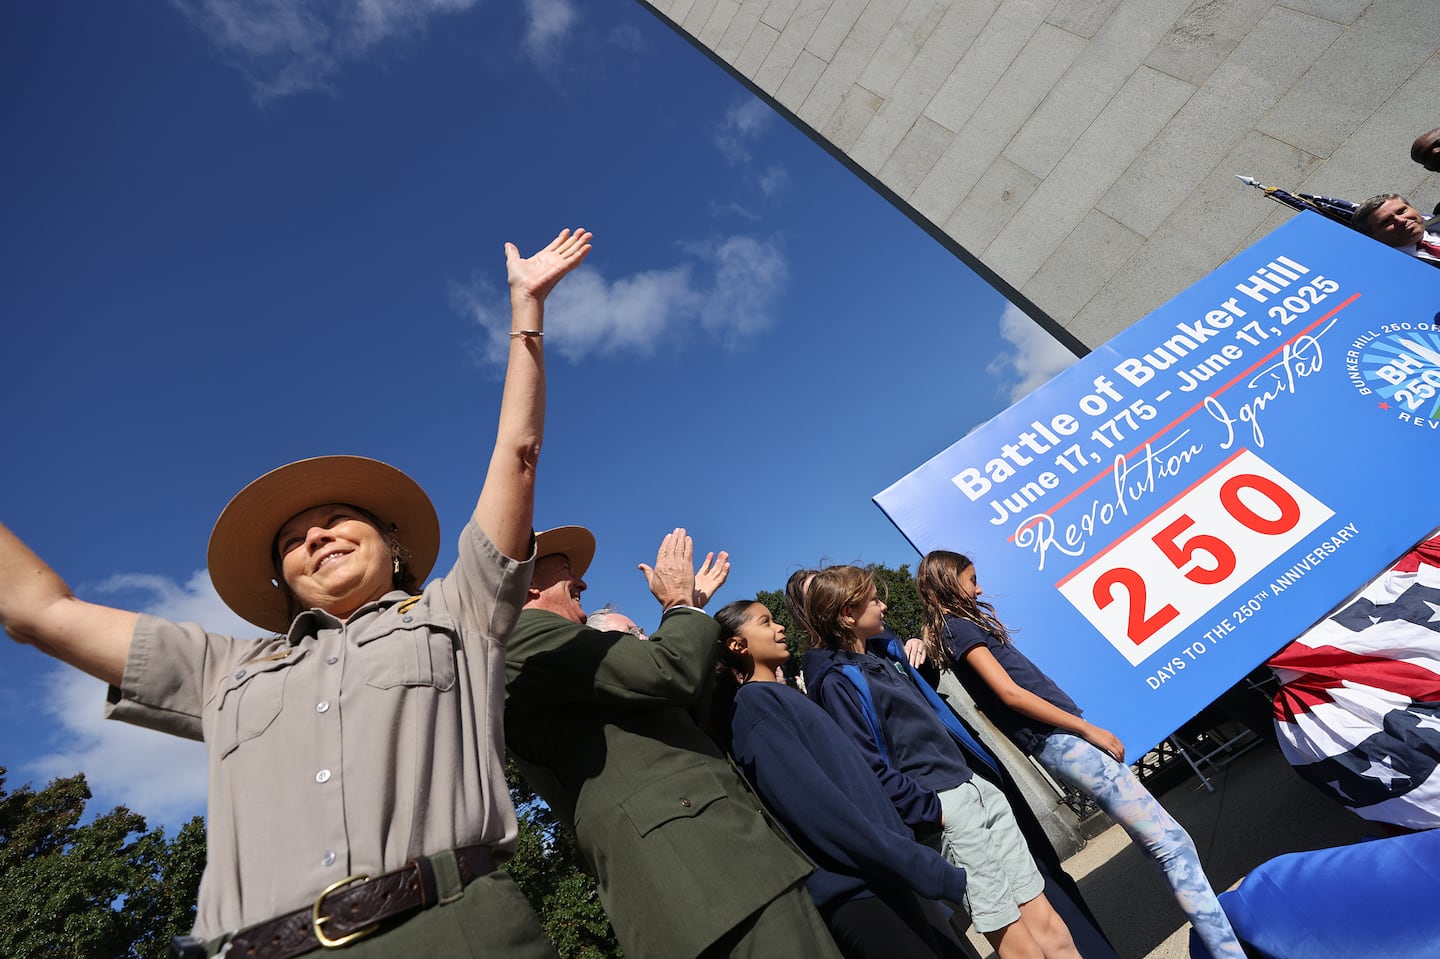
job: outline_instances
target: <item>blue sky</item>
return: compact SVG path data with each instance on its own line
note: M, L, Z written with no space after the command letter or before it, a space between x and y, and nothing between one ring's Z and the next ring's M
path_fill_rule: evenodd
M537 525L588 524L600 540L587 606L613 602L645 624L655 617L638 571L668 529L687 525L701 549L729 549L735 568L721 601L780 586L791 569L823 560L914 564L917 557L869 498L1063 367L1069 355L925 234L636 3L478 0L181 0L110 4L8 4L0 14L0 65L7 145L1 152L4 397L13 422L0 483L0 516L86 598L252 635L214 598L203 563L210 526L229 496L261 472L302 456L344 452L375 456L411 472L434 497L448 542L472 507L490 450L499 393L495 332L506 327L502 242L533 252L564 225L594 230L593 254L553 295L548 315L549 415L537 505ZM102 720L102 689L27 648L0 644L0 715L9 787L85 770L101 809L121 802L167 826L203 809L204 769L199 747Z

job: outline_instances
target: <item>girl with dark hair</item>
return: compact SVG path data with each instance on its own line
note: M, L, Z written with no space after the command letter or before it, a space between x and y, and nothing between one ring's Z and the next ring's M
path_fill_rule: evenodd
M1089 795L1157 864L1201 939L1215 959L1239 959L1245 954L1201 867L1195 845L1183 828L1148 792L1124 761L1124 745L1111 733L1084 720L1079 706L1016 648L990 603L982 601L973 563L964 555L944 550L928 553L919 567L916 581L926 616L923 635L927 656L940 666L949 666L989 719L1023 751L1035 758L1053 777Z
M858 751L820 708L778 679L780 668L789 657L784 628L759 601L744 600L728 604L714 615L722 628L717 665L717 703L726 703L711 725L770 811L817 865L806 886L844 956L856 959L959 957L971 954L930 923L920 898L958 900L965 894L965 873L913 838Z
M804 667L809 693L856 746L903 820L919 836L930 838L949 861L966 869L968 881L964 903L977 930L987 938L1002 959L1068 959L1080 955L1068 929L1043 892L1045 883L1004 794L989 781L974 774L961 750L926 698L895 662L868 651L867 640L883 633L885 604L879 599L871 572L851 566L834 566L818 572L806 591L805 610L817 646L805 654Z

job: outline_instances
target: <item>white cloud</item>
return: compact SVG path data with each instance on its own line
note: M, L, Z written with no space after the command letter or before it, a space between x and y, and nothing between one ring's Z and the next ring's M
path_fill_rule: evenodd
M729 216L736 216L751 222L757 222L762 219L761 214L750 209L733 200L722 202L711 199L710 204L711 217L718 218Z
M754 97L748 97L730 108L711 130L711 138L721 155L730 165L739 169L746 192L753 194L744 200L711 201L712 215L717 217L735 215L758 219L758 215L750 212L757 202L775 199L786 191L791 180L786 167L772 163L761 168L756 158L752 157L751 150L778 115L766 102Z
M249 79L261 101L304 91L325 88L341 67L387 41L422 31L433 16L470 9L478 0L171 0Z
M684 327L696 324L729 348L773 323L773 307L788 277L787 261L778 241L733 235L720 240L686 246L691 262L608 280L597 267L588 264L564 279L546 301L546 345L574 363L591 354L603 356L620 352L633 356L648 356L660 342L683 334ZM458 311L474 320L485 333L475 358L484 365L503 365L509 350L509 317L504 295L485 279L452 286L451 299Z
M1010 303L1001 315L999 323L1001 336L1014 348L1000 353L987 366L987 372L1000 378L1003 385L1008 386L1010 403L1016 402L1076 361L1077 357L1045 331L1019 308Z
M215 591L207 571L198 569L183 585L168 577L149 574L120 574L112 576L93 587L95 592L109 596L125 596L128 600L119 604L124 608L131 608L175 621L201 623L210 631L227 635L250 636L258 635L258 628L247 623L227 607Z
M776 165L771 165L760 175L759 182L760 188L766 197L772 197L784 191L790 183L790 177L786 168Z
M725 157L733 164L747 164L751 158L746 145L755 139L775 117L774 111L765 103L757 98L750 97L728 110L712 134L712 139Z
M558 62L564 44L579 19L578 8L569 0L525 0L527 23L527 31L524 43L525 49L537 65L544 66Z
M106 684L68 667L59 667L44 680L40 708L53 721L56 732L52 751L22 765L26 775L40 782L84 771L93 794L92 811L103 812L120 803L145 816L150 827L162 824L175 829L193 815L204 813L207 773L204 745L123 723L104 720ZM94 587L95 592L140 597L139 601L120 604L174 620L200 622L212 631L246 637L257 632L227 609L214 591L207 573L201 570L182 585L166 577L138 574L115 576Z
M94 796L90 811L103 812L122 804L146 817L149 827L164 824L172 829L205 810L207 772L204 745L119 722L109 722L102 716L107 684L68 667L59 668L44 681L43 709L58 726L59 741L54 751L24 764L27 776L39 782L83 772Z
M715 285L701 299L700 319L704 327L729 347L770 325L773 301L789 276L785 258L776 245L745 236L732 236L718 243L707 245L695 250L714 266Z

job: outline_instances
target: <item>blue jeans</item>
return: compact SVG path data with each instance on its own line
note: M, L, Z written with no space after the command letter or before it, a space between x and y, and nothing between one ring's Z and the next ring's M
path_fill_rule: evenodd
M1058 731L1047 736L1035 757L1053 777L1087 794L1152 858L1170 885L1181 908L1215 959L1243 959L1244 952L1202 869L1194 843L1182 827L1141 784L1131 769L1081 738Z

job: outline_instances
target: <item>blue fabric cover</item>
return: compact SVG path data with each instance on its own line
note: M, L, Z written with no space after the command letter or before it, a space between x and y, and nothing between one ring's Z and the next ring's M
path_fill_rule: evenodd
M1433 959L1440 956L1440 829L1420 833L1276 857L1253 870L1237 890L1220 894L1220 901L1241 940L1271 959ZM1192 935L1191 956L1205 959L1206 953Z

